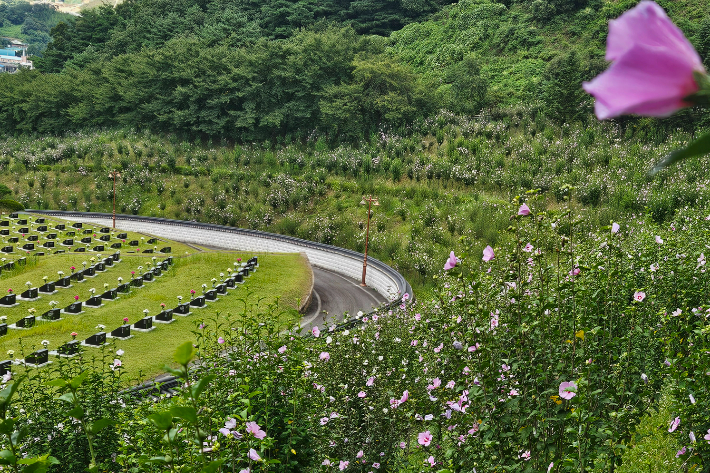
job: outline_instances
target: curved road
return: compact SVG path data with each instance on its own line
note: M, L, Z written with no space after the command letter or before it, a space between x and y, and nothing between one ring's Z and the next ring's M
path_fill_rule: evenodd
M354 315L359 311L366 313L388 301L373 288L360 286L360 282L324 268L313 266L314 285L311 302L302 319L303 332L307 332L314 326L322 327L342 321L344 313ZM204 248L217 250L222 249L211 245L200 245Z
M320 327L341 321L345 312L354 316L359 310L366 313L388 301L380 294L372 288L360 286L360 282L323 268L313 267L314 281L314 286L311 303L302 320L304 331L310 330L315 324Z

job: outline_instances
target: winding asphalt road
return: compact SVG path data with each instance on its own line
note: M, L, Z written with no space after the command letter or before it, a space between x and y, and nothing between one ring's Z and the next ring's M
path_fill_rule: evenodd
M360 286L360 282L323 268L313 267L314 281L314 286L311 303L302 320L302 326L305 330L309 330L315 325L321 327L339 322L343 319L344 312L354 316L359 310L366 313L386 302L385 298L372 288Z
M311 303L306 310L301 323L304 333L309 331L314 326L322 327L341 322L345 313L353 316L359 311L366 313L388 301L374 289L360 286L360 281L352 279L327 269L313 266L314 284ZM202 244L203 248L219 250L220 248Z

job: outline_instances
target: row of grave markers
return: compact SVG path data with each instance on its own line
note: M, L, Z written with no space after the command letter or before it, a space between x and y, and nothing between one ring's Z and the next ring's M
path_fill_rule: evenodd
M172 256L156 263L156 267L149 269L144 275L133 279L127 283L123 283L112 289L108 289L99 295L92 295L86 302L76 301L63 309L53 308L40 315L42 319L53 321L60 320L61 313L72 314L76 315L82 313L82 307L98 308L103 305L103 300L116 300L119 293L129 293L131 286L140 287L143 280L152 280L153 276L162 274L172 263ZM57 292L56 288L70 288L72 280L82 281L84 276L93 277L97 271L106 271L108 267L121 261L119 251L109 257L89 267L50 283L46 283L39 288L33 288L21 294L21 296L30 295L38 296L38 293L53 294ZM33 326L35 321L35 316L31 315L23 318L12 325L0 324L0 336L5 335L8 328L29 328ZM0 298L0 306L11 302L15 300L13 294ZM25 300L36 300L36 299L25 298ZM3 307L12 307L9 304ZM32 290L33 293L25 294Z
M190 308L205 308L207 303L218 300L218 295L226 295L228 289L235 289L247 277L258 268L258 257L254 256L242 265L241 269L224 280L212 289L206 291L203 295L192 298L189 302L180 303L173 309L165 309L155 316L147 316L134 323L132 327L135 331L146 332L154 329L153 323L173 323L173 315L187 316L191 314ZM123 324L108 334L102 331L95 334L82 341L73 340L62 345L55 351L51 352L45 348L34 352L26 357L23 363L30 366L39 367L50 363L49 355L72 357L79 353L79 346L92 347L100 347L107 343L105 339L110 338L125 340L132 338L130 324ZM130 286L141 287L145 276L150 273L150 282L156 274L150 271L145 274L134 279L129 282L118 287L125 286L130 292ZM13 364L13 360L5 360L0 363L0 375L7 373ZM172 265L173 261L172 257L169 257L158 265ZM68 312L65 308L65 313L81 313L81 301L68 307L79 303L78 312ZM7 333L7 326L3 328L0 324L0 335ZM34 325L34 316L29 316L24 319L31 318ZM168 266L164 266L161 270L166 270ZM111 291L120 292L118 288Z
M111 240L111 228L103 227L97 232L103 234L95 239L90 236L80 238L81 243L89 246L98 242L91 250L97 252L106 251L106 244L112 249L120 249L127 238L127 233L120 233L116 235L116 239L121 240L108 245ZM83 223L77 222L70 225L74 230L66 231L66 224L57 224L53 229L65 232L65 237L72 237L63 240L60 246L71 247L76 243L73 237L77 237L77 231L81 230L82 235L96 235L93 228L83 228ZM33 251L37 248L34 242L39 240L38 235L28 235L25 240L30 243L26 243L20 248L24 251ZM35 223L41 224L34 230L41 233L50 232L44 218L36 218ZM0 220L0 232L0 236L10 236L10 229L1 227L7 227L11 224L9 220ZM18 214L11 214L10 218L17 219L16 225L28 225L28 219L20 219ZM47 241L39 248L52 249L57 247L55 241ZM46 240L58 240L58 233L51 232L43 235ZM31 227L22 227L14 232L23 235L30 233ZM12 253L15 248L9 245L0 248L1 253ZM132 247L138 247L141 243L137 240L131 240L127 244ZM19 237L10 237L7 242L15 244L19 243ZM159 242L158 238L152 237L147 240L147 244L155 244ZM171 247L167 246L160 249L160 253L171 253ZM87 252L87 247L74 248L74 252ZM154 249L144 249L142 253L152 254ZM67 250L59 249L54 253L62 253ZM41 256L45 254L41 252L36 254Z
M61 277L57 280L53 282L47 282L38 288L29 288L20 294L19 300L24 301L34 301L40 298L40 294L53 294L57 292L56 288L70 288L72 280L79 281L83 281L85 276L92 277L96 275L96 272L102 272L107 270L107 267L111 267L116 263L121 261L120 256L120 252L117 252L112 255L102 260L87 268L75 272L68 276ZM0 298L0 308L6 308L13 307L18 305L16 294L9 294ZM0 324L0 335L4 335L2 329ZM25 260L20 264L26 264L25 257L19 260Z

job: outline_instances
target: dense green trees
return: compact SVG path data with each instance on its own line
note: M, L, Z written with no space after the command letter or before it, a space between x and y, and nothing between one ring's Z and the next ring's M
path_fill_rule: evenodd
M365 141L384 128L399 131L443 108L461 115L479 115L483 110L498 116L539 113L559 121L583 121L591 117L591 99L581 90L581 84L605 68L604 51L607 22L631 6L635 0L465 0L442 8L443 0L275 0L127 0L116 7L102 6L51 29L52 40L42 58L35 58L35 66L45 75L34 73L0 78L0 129L7 133L42 132L60 133L85 127L128 126L175 134L188 138L220 138L235 141L304 139L315 131L326 133L332 143ZM681 4L660 0L708 61L710 50L710 5L698 0L686 0ZM691 126L680 115L658 126L673 128ZM47 34L40 23L32 20L23 26L28 31ZM430 20L417 22L436 12ZM622 125L636 120L624 118Z

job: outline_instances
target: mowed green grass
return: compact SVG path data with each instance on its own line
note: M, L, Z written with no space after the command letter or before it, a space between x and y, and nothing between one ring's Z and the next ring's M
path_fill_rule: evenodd
M186 317L175 316L172 324L154 323L155 329L149 333L132 331L134 338L127 340L109 340L110 346L103 348L86 348L83 357L99 359L105 351L124 350L122 369L131 377L149 377L160 373L163 366L171 361L175 348L186 341L196 339L192 332L200 321L215 317L218 313L252 317L278 300L280 308L269 315L284 323L295 323L298 318L297 310L301 301L306 299L312 283L312 272L305 256L297 254L261 254L227 251L212 251L164 239L152 244L147 243L151 235L132 232L111 231L111 241L105 243L95 240L101 235L99 226L84 224L82 229L69 228L72 222L56 218L23 214L29 221L27 225L17 225L17 220L10 220L9 235L0 237L1 246L11 245L15 247L13 254L1 254L2 263L26 257L27 263L0 273L0 298L11 291L18 296L16 307L0 307L0 313L10 325L30 314L30 309L35 309L36 325L27 330L10 329L7 335L0 337L0 359L21 358L42 347L42 340L49 341L48 349L53 350L72 339L71 332L77 332L76 339L81 341L100 331L98 325L103 325L107 333L123 324L126 316L130 325L144 317L144 309L153 317L162 310L160 303L172 310L178 303L178 296L182 296L184 302L189 301L191 289L198 297L203 291L203 283L209 289L213 286L212 279L222 280L239 259L243 262L253 256L259 256L260 268L236 288ZM81 314L61 314L62 320L52 322L43 320L40 316L51 308L50 301L57 301L56 308L65 308L77 299L84 302L92 295L91 288L97 295L117 287L121 278L124 283L130 282L133 272L137 277L172 254L174 264L161 275L113 301L106 300L100 308L84 308ZM71 266L77 271L115 253L108 245L121 241L121 260L81 282L72 280L72 288L59 288L55 294L41 294L36 301L23 301L18 298L30 282L36 289L44 284L44 276L50 282L57 281L60 270L66 277L72 274ZM48 254L41 256L20 249L30 235L38 235L37 247L46 240L47 233L57 233L56 248L43 250ZM93 237L89 247L104 243L107 251L77 253L72 250L84 244L78 243L82 237ZM44 233L36 232L38 217L44 217L49 230ZM143 253L148 249L159 249L166 246L173 248L171 254ZM76 240L73 248L58 245L67 237ZM66 224L66 230L58 231L53 228L59 223ZM127 245L132 239L141 242L137 248ZM125 243L116 237L121 233L128 233ZM17 232L24 226L31 230L23 235ZM9 243L9 237L19 237L19 243ZM66 249L66 253L50 254L57 249ZM82 232L88 229L93 230L87 235ZM66 234L75 230L75 237ZM25 368L14 367L15 372Z
M171 361L176 347L188 340L196 340L193 331L197 323L215 316L218 312L224 314L250 314L257 302L262 309L279 299L280 313L269 314L285 322L296 322L298 303L306 298L311 285L312 272L305 257L298 254L258 254L260 268L245 279L245 283L219 297L218 301L208 303L206 308L192 309L192 314L186 317L175 316L172 324L154 324L155 329L148 333L131 330L134 337L128 340L110 340L110 350L124 349L123 370L131 377L147 377L160 373L163 366ZM183 301L189 301L191 288L200 296L203 283L212 288L211 278L221 278L239 257L245 262L253 253L221 252L204 252L176 258L173 266L152 282L146 282L142 288L133 288L131 294L121 294L120 299L105 302L102 308L84 308L82 315L62 314L62 321L45 322L38 317L36 326L26 330L10 330L5 337L0 338L0 355L13 349L15 358L20 357L22 351L27 354L41 347L42 340L48 340L50 351L72 339L70 333L78 332L77 340L83 340L100 330L96 328L99 324L105 325L107 333L123 324L123 318L128 317L131 324L144 317L143 310L148 309L151 316L160 312L162 302L171 310L178 304L177 296L183 296ZM73 287L59 290L55 295L45 295L35 302L20 302L20 306L3 310L3 314L8 314L8 322L12 322L28 314L28 308L37 308L37 316L49 308L48 301L53 300L61 301L58 307L68 306L77 294L83 302L90 296L89 289L93 287L102 291L105 281L114 289L119 275L124 277L124 282L130 280L130 271L141 265L147 268L151 261L151 256L124 255L122 261L109 270L83 282L72 282ZM26 279L39 279L48 266L55 267L56 263L45 260L23 274L2 282L19 284ZM101 356L101 348L85 348L84 356L89 358Z

